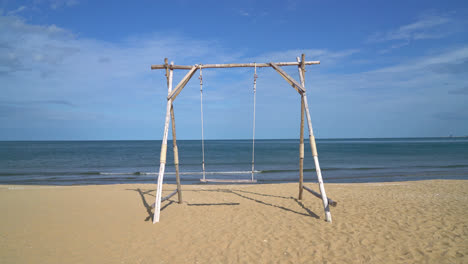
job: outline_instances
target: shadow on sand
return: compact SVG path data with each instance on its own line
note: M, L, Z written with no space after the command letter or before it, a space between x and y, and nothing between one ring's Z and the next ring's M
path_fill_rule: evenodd
M248 200L253 201L259 204L276 208L292 213L308 217L312 217L320 220L320 217L309 209L305 207L303 203L299 200L293 197L288 197L269 194L253 192L243 190L233 189L215 189L213 190L185 190L182 192L219 192L232 194L244 199ZM143 190L138 188L136 189L127 189L125 190L133 191L137 192L140 196L140 197L148 215L145 219L145 221L153 221L153 208L147 201L147 196L155 198L155 190L147 189L149 190ZM294 210L286 207L271 203L265 201L260 198L255 196L278 198L282 199L293 200L302 210L306 211L306 213ZM235 206L240 205L240 203L234 202L228 202L226 203L185 203L189 206ZM161 212L162 211L173 204L178 202L172 198L167 200L167 203L161 208Z
M155 190L142 190L139 188L137 189L125 189L131 191L135 191L139 194L143 204L145 208L148 215L145 219L145 221L152 221L154 216L152 211L153 207L148 203L145 197L145 195L153 197L155 197L156 196L150 192L155 192ZM162 208L161 206L161 211L162 211L169 206L175 202L176 201L168 200L170 202L166 203Z

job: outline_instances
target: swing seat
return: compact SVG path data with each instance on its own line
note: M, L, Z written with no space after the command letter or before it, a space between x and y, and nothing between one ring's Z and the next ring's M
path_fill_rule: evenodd
M215 183L257 183L257 180L245 179L200 179L201 182L206 183L212 182Z

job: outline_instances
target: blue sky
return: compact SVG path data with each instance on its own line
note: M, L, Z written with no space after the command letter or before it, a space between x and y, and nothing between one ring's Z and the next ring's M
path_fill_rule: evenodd
M464 1L179 1L127 1L36 0L32 1L0 1L0 140L77 140L162 139L167 91L164 71L150 71L150 64L161 64L165 57L177 64L293 61L304 52L307 60L320 60L322 64L307 67L306 86L315 134L319 138L378 137L404 137L457 136L468 135L468 3ZM204 89L205 137L213 139L251 138L253 69L205 69L204 73ZM273 69L262 68L258 70L257 93L257 138L299 138L300 97ZM200 139L199 85L197 73L174 103L178 139ZM286 71L298 79L296 67L285 67ZM174 77L176 84L186 71L176 71Z

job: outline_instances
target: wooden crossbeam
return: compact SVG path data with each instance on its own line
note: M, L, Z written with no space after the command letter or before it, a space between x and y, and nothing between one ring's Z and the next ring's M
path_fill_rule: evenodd
M274 68L289 84L293 86L293 88L301 94L305 92L305 88L295 80L276 64L271 62L270 64L272 68ZM300 65L298 62L297 65Z
M322 199L322 196L320 194L305 186L303 186L303 189L307 190L309 192L313 195L320 199ZM338 202L331 200L333 199L328 198L328 204L334 207L336 207L337 203Z
M270 63L235 63L231 64L210 64L200 65L196 67L207 68L225 68L248 67L271 67ZM151 70L158 69L164 69L168 67L171 69L176 69L191 70L193 66L189 65L167 65L169 66L162 64L164 65L151 65ZM278 63L274 63L278 66L296 66L300 65L300 63L294 62L276 62ZM320 64L320 61L308 61L304 62L305 65L309 65Z
M191 69L184 77L179 83L176 87L167 97L168 100L172 99L173 102L177 96L185 86L197 70L197 66L192 66Z

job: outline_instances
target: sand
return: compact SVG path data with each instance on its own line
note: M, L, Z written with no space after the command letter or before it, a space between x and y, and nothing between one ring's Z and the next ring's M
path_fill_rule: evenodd
M163 203L161 222L153 225L150 205L154 202L155 185L136 184L93 186L0 186L0 263L468 263L468 181L442 180L412 182L352 184L325 184L330 197L338 202L338 206L331 208L334 223L325 222L321 201L305 191L303 201L296 200L298 184L234 185L183 185L184 204L177 204L177 195ZM164 194L169 194L175 185L164 185ZM317 190L315 184L307 184Z

